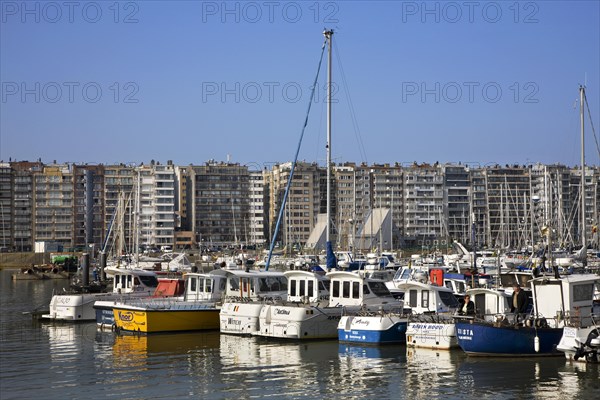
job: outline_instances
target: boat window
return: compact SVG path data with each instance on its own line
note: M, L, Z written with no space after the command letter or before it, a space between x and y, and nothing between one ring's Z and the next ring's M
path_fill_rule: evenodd
M416 307L417 305L417 297L418 291L416 290L410 290L409 293L409 305L412 307Z
M239 290L239 285L237 279L238 278L231 278L233 279L229 279L230 286L230 290L232 291L236 291Z
M453 290L452 283L452 282L447 280L446 282L445 280L445 287L451 290Z
M296 295L297 287L296 289L297 283L297 281L295 280L291 280L290 283L290 295L292 296L296 296L297 294Z
M300 284L299 290L299 294L300 296L304 296L306 295L305 286L305 282L306 281L302 280L298 283Z
M330 283L330 281L325 282L323 281L319 281L318 283L319 291L329 291L329 289L328 287Z
M594 288L594 283L588 283L590 284L585 284L573 285L573 302L585 301L589 301L593 300Z
M394 280L405 280L410 278L410 274L411 270L407 268L401 268L403 269L398 269L394 277Z
M465 284L464 282L457 282L457 291L460 293L464 293L466 289Z
M157 287L158 285L158 280L156 276L152 275L141 275L140 277L139 275L139 279L145 286L152 287Z
M357 299L360 297L360 283L358 282L352 282L352 298Z
M342 297L345 298L349 298L350 296L350 282L346 281L342 282Z
M308 287L307 292L309 297L314 297L315 295L314 285L314 281L311 280L307 282Z
M341 297L340 296L339 285L339 281L335 280L331 282L332 296L332 297L337 298Z
M429 308L429 291L423 290L425 291L422 291L421 307L424 308Z
M140 281L138 277L134 277L134 284L135 286L139 286L140 285Z
M457 300L453 293L442 291L440 291L439 294L442 301L447 307L458 307L459 305Z
M131 275L127 275L127 286L125 287L130 288L131 288L132 281L132 277Z
M121 275L115 275L115 286L118 287L119 287L120 283L120 281Z
M190 278L190 292L196 292L197 288L197 278L193 277L195 278Z
M262 292L266 292L270 291L270 289L269 282L265 279L259 279L259 283L260 291Z
M267 278L260 278L259 281L260 289L262 292L285 291L287 291L287 278L283 277L269 277Z
M211 293L212 291L212 280L210 279L206 279L205 284L205 292L207 293Z
M371 292L368 287L368 284L365 283L363 286L363 293L366 295L370 294Z
M375 281L377 282L368 282L368 285L371 290L375 295L379 297L386 296L391 296L391 294L385 283Z

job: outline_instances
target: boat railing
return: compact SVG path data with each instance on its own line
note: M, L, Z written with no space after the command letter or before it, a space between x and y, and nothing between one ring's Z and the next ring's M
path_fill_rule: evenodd
M540 315L536 316L530 313L491 313L487 314L477 313L473 315L454 315L453 318L456 322L462 322L493 325L495 327L526 327L540 329L559 327L561 319L557 316L551 317L544 317Z
M452 323L454 320L453 315L449 313L424 313L420 314L411 314L408 316L409 320L408 322L417 323Z

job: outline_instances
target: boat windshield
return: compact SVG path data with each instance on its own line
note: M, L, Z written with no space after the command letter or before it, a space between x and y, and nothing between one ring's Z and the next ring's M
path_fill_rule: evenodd
M141 275L140 274L139 279L145 286L152 287L157 287L158 285L158 280L156 276L152 275Z
M398 269L393 279L396 280L407 280L410 278L411 270L410 268L401 268L403 269Z
M283 277L266 277L259 279L259 284L260 292L274 292L287 291L287 278Z
M391 296L391 294L389 290L383 282L379 281L370 281L369 283L368 281L368 286L372 293L379 297L390 296Z
M454 308L459 306L459 304L456 298L453 294L454 293L443 291L439 291L439 294L441 299L444 304L448 307Z

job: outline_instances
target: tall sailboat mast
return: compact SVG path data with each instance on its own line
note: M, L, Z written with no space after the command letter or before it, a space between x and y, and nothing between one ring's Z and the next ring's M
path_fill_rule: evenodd
M584 111L585 89L584 85L580 85L579 92L580 90L580 114L581 136L581 206L580 204L581 212L581 238L583 250L583 254L585 258L587 250L586 231L585 204L585 152L584 129Z
M328 62L327 85L327 155L326 159L327 165L327 214L326 237L326 243L327 261L326 266L328 270L330 270L337 267L337 261L331 243L331 163L331 150L332 104L332 40L333 30L325 30L324 33L328 47Z
M324 30L324 35L328 44L328 61L327 84L327 154L326 158L327 166L327 202L326 206L327 214L326 240L327 244L331 242L330 235L331 231L330 227L331 221L331 147L332 109L332 40L333 30Z

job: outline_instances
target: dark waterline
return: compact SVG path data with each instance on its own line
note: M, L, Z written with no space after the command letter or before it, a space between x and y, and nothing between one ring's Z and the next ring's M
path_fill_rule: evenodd
M473 398L488 399L536 398L551 399L594 399L600 396L600 367L596 365L571 364L561 357L517 360L467 357L460 351L407 350L405 346L366 347L342 345L334 341L300 342L271 341L260 338L243 338L211 332L142 336L118 336L110 332L98 332L94 323L72 324L39 323L23 313L39 307L46 308L54 291L61 291L67 281L11 281L13 271L3 270L0 274L0 399L42 398L47 399L166 399L191 398L214 399L264 398L355 399L387 399L398 398L421 399Z

